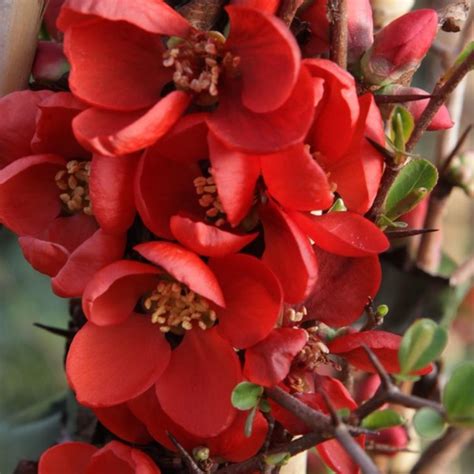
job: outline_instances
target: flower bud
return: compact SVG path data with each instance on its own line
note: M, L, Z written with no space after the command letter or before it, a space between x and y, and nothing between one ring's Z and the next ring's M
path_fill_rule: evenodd
M455 157L451 162L446 172L445 179L454 186L462 188L469 197L474 197L474 151L468 151Z
M63 52L62 44L53 42L39 41L32 70L32 74L35 80L42 83L47 82L54 82L59 80L63 75L69 71L69 64Z
M429 9L421 9L407 14L392 22L375 35L374 43L362 58L362 71L366 82L377 85L386 85L411 76L416 70L429 49L436 35L438 27L438 16L435 10Z

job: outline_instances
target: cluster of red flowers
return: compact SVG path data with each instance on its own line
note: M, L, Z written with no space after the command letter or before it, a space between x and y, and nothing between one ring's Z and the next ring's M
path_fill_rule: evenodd
M289 29L274 14L277 2L234 2L225 9L230 25L228 34L194 29L186 19L161 0L110 1L65 0L57 24L64 36L64 51L71 66L68 92L20 91L0 100L0 221L17 234L25 257L35 269L52 277L53 292L62 297L81 297L87 321L75 336L67 356L67 378L80 403L92 408L103 425L124 441L134 443L158 442L173 451L168 431L187 449L206 448L211 457L237 462L254 455L263 444L269 424L258 411L250 438L243 435L246 414L231 406L231 392L243 380L268 387L279 385L324 413L328 408L316 387L323 387L336 408L354 408L357 404L339 380L333 378L334 354L361 370L374 371L361 345L370 346L389 372L397 373L400 336L381 331L356 331L350 328L379 288L381 276L378 255L390 246L383 232L365 217L379 188L384 162L369 140L385 146L384 123L371 93L358 94L353 76L327 59L302 58L301 50ZM136 450L114 441L101 449L75 442L49 451L41 458L40 474L58 472L56 467L75 463L74 472L159 472L148 457ZM327 47L327 30L319 1L304 14L321 35L312 37L303 55L323 54ZM317 445L322 458L337 472L353 472L357 468L335 440ZM351 37L359 43L350 50L354 62L372 45L372 24L361 15L350 26ZM274 403L271 414L294 435L308 431L304 424ZM386 63L397 54L373 48L372 59L384 54ZM431 10L422 15L433 28Z

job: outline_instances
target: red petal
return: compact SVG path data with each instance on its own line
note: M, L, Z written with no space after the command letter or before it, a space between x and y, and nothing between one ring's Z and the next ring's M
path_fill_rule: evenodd
M381 277L381 270L379 261L377 256L358 258L341 257L323 251L315 247L319 265L319 277L314 290L305 302L308 312L306 319L317 320L325 323L331 326L338 327L351 324L359 318L363 311L369 296L374 297L380 285Z
M156 386L158 399L164 410L173 420L192 434L209 437L217 435L229 426L236 416L236 411L231 404L231 393L234 388L241 380L241 373L239 360L233 348L223 339L218 335L216 327L205 331L194 329L187 332L179 347L173 351L170 363L167 369L158 381ZM183 389L184 386L193 389Z
M160 474L160 470L148 456L141 451L116 441L111 441L95 454L92 458L86 474L103 474L107 473L120 474Z
M226 84L225 96L223 95L216 111L211 114L208 123L210 130L228 147L252 153L269 153L279 151L302 141L308 132L314 112L314 84L306 68L301 68L300 75L291 95L281 107L269 113L256 113L244 107L240 100L240 88L235 84Z
M318 216L294 212L290 214L293 219L300 227L315 243L315 245L328 252L343 256L354 257L359 257L382 253L388 249L390 244L384 233L372 222L356 213L348 212L333 212Z
M20 91L11 93L0 99L0 114L3 118L0 122L0 169L8 163L13 161L18 158L32 154L30 144L36 128L36 118L38 111L38 104L53 93L49 91L27 91Z
M160 332L149 319L135 314L122 324L108 327L100 327L88 322L83 327L75 336L69 350L66 365L66 370L69 382L74 391L79 402L86 405L99 407L117 405L138 396L152 386L168 365L171 352L169 345Z
M97 325L103 326L119 324L129 318L140 297L157 285L160 270L153 266L135 261L119 260L99 270L88 283L84 291L82 302L84 312L90 321Z
M254 346L248 348L245 354L244 376L250 381L259 385L270 387L279 383L288 375L294 357L299 353L306 343L308 338L307 332L301 329L285 328L275 329L265 339Z
M96 107L120 111L132 111L152 106L159 100L163 86L171 80L172 72L163 66L161 58L164 50L161 37L149 33L134 26L128 22L117 22L94 20L66 30L64 42L65 52L71 64L69 80L71 91L79 98Z
M336 440L332 439L319 444L316 447L319 454L326 464L337 474L358 474L360 471L358 465L347 452L345 448ZM365 440L365 436L360 436L355 439L362 448L364 448Z
M75 98L72 94L64 92L59 92L48 97L39 104L36 128L36 132L31 143L32 150L36 153L52 153L57 154L69 159L88 158L89 154L79 144L73 134L72 129L72 119L85 108L85 105Z
M275 325L282 310L282 290L276 277L262 262L253 256L238 254L210 260L209 265L217 277L222 288L226 304L225 309L219 308L217 312L219 321L218 332L236 347L241 348L249 347L266 337Z
M115 236L106 234L100 229L75 250L71 254L66 264L57 275L53 278L52 283L53 290L58 296L65 297L80 297L85 287L96 272L105 266L121 258L123 254L125 246L125 236L121 235Z
M52 447L45 451L41 456L38 468L38 474L58 474L62 473L75 474L85 474L86 470L91 458L99 449L90 444L79 442L67 442Z
M172 36L185 36L190 28L188 22L180 15L163 1L149 0L134 0L133 5L127 0L115 0L112 4L108 2L102 2L78 0L68 0L67 4L61 10L57 23L62 32L76 24L85 23L96 17L118 22L128 22L148 32Z
M262 260L270 267L279 279L285 294L285 301L289 303L299 303L309 295L317 280L318 268L316 257L307 238L284 212L275 204L270 201L260 209L260 216L264 227L265 249Z
M263 12L272 14L275 13L279 5L279 0L231 0L230 3L232 5L249 7Z
M69 251L64 247L62 245L28 236L23 236L19 238L19 243L24 256L24 257L36 271L47 275L53 277L58 273L65 264L69 256Z
M157 145L143 154L137 169L135 184L135 194L137 210L146 226L157 236L169 239L174 238L170 228L170 217L181 212L187 212L197 215L202 215L202 209L199 205L197 192L192 180L202 175L197 160L184 163L176 160L166 158L161 155L160 141Z
M182 114L189 104L190 98L187 94L181 91L174 91L161 99L151 108L132 112L116 112L91 108L78 115L73 122L73 127L76 137L85 148L102 155L111 156L132 153L147 147L154 143L170 129Z
M147 242L135 246L134 249L144 257L156 265L164 269L180 282L185 284L192 290L202 296L209 299L220 306L224 306L224 296L215 275L203 261L194 253L176 244L165 242Z
M178 215L171 218L170 224L173 235L181 244L200 255L215 257L220 257L237 252L255 239L258 234L256 233L244 235L239 235L219 228L212 224L207 224L203 222L194 220L188 217Z
M320 107L313 131L312 144L315 150L332 159L342 156L351 142L359 112L359 104L354 79L350 74L329 60L321 59L308 59L303 62L310 72L312 76L324 79L325 92L324 101Z
M244 106L256 113L265 113L273 111L282 106L289 97L297 80L300 66L300 52L297 44L289 29L278 19L251 8L230 6L226 8L230 20L230 34L225 46L235 55L241 58L240 66L243 80L242 99ZM271 87L267 86L271 76Z
M244 433L245 423L248 416L248 412L239 411L234 421L231 426L217 436L206 441L206 445L210 448L211 455L222 457L228 461L233 462L241 462L246 460L255 455L263 445L268 431L268 424L263 415L259 412L256 413L252 429L252 433L250 437L246 437Z
M311 156L306 146L301 143L282 152L262 157L262 172L270 194L284 206L288 208L305 211L328 208L333 203L333 197L326 174Z
M135 216L135 205L134 198L133 179L138 163L137 157L131 156L103 157L105 156L95 155L92 160L91 174L90 179L90 195L93 206L94 215L103 230L109 233L121 233L126 231L132 224Z
M362 347L364 344L374 351L382 364L389 373L399 373L400 369L398 359L398 352L401 340L401 336L383 331L364 331L345 335L337 338L330 343L329 346L331 352L346 357L351 364L360 369L372 373L376 372L365 351Z
M247 214L254 200L256 183L260 173L260 163L258 157L244 154L227 147L210 132L208 139L209 143L210 159L212 166L213 173L217 186L218 195L221 201L228 220L232 226L237 226L240 222Z
M60 201L59 197L60 191L54 179L56 173L65 166L65 161L58 155L36 155L18 159L0 171L0 221L14 233L35 235L45 229L60 212Z
M145 444L151 442L152 439L145 426L133 413L127 405L128 404L122 404L110 407L96 408L93 410L95 415L104 426L115 435L124 440L133 443Z
M169 438L167 433L171 433L186 450L191 451L195 447L204 445L204 439L190 434L172 420L168 416L163 410L156 397L156 391L154 387L141 395L127 403L134 414L146 424L147 428L154 439L171 451L176 452L176 448Z

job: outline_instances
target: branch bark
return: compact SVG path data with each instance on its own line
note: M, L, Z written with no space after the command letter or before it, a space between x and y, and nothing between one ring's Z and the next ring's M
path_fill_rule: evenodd
M347 0L328 0L327 6L327 10L330 27L330 56L331 60L338 64L341 68L346 69L347 67L348 31L348 19Z

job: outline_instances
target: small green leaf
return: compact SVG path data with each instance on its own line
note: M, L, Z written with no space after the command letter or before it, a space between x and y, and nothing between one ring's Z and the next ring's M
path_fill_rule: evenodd
M400 229L408 227L408 224L402 221L394 221L388 218L386 215L383 214L378 217L376 224L383 230L387 228L391 228Z
M443 404L446 410L449 423L464 427L474 427L474 362L470 361L461 364L455 369L444 389L443 396Z
M340 418L345 418L349 416L350 414L350 409L346 407L342 408L337 410L337 414L338 414Z
M259 409L264 413L268 413L271 411L271 407L269 403L266 399L261 399L259 405Z
M376 311L377 315L383 318L389 313L389 309L388 305L384 304L377 306Z
M399 349L398 356L401 370L401 374L409 374L422 368L439 357L446 345L448 336L446 330L433 321L425 318L415 321L408 329L404 335Z
M266 455L264 458L265 464L268 466L280 466L286 464L291 457L291 454L288 452L279 452L281 453L277 453Z
M255 417L257 411L257 407L255 405L250 411L246 419L244 429L244 433L246 437L251 437L253 429L253 425Z
M390 124L391 124L390 137L396 148L402 151L405 151L405 146L409 139L414 128L414 120L412 114L404 107L399 105L395 107L392 113Z
M442 416L435 410L428 407L424 407L417 411L413 419L413 424L415 429L419 436L429 439L439 438L444 432L446 428L446 424Z
M341 199L343 198L338 198L331 207L328 211L329 212L343 212L347 211L347 206L346 208L344 201Z
M372 430L377 430L401 425L405 423L405 419L398 413L393 410L389 409L375 411L363 419L362 424L363 427Z
M438 179L438 173L436 167L431 163L424 159L416 159L411 161L403 167L390 189L387 195L384 214L392 220L412 209L419 202L433 189Z
M257 406L263 393L263 387L249 382L240 382L234 389L232 393L231 398L232 405L236 408L240 410L247 410Z

